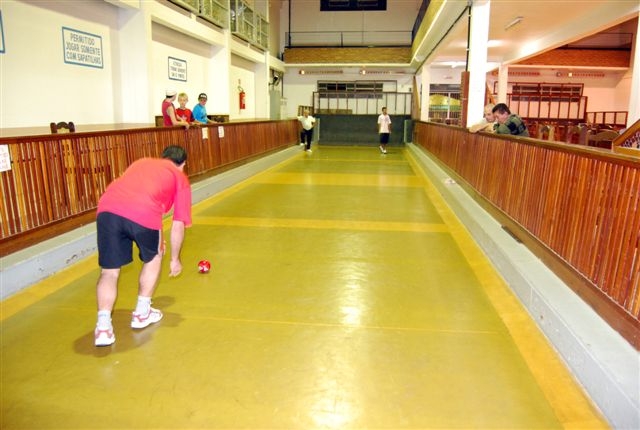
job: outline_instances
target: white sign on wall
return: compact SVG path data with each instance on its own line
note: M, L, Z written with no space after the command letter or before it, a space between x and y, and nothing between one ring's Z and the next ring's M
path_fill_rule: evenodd
M181 81L186 82L187 80L187 61L171 57L168 57L168 75L169 79Z
M0 145L0 172L8 171L11 170L11 159L10 157L8 145Z
M62 27L64 62L68 64L73 64L90 67L103 68L103 60L102 37L100 36L65 27Z

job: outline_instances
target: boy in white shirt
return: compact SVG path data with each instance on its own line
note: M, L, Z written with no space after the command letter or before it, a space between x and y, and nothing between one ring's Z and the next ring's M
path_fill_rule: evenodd
M380 146L379 146L381 153L386 154L386 146L389 141L390 134L391 130L391 121L390 117L387 113L387 108L383 106L382 110L382 114L378 118L378 130L380 141Z

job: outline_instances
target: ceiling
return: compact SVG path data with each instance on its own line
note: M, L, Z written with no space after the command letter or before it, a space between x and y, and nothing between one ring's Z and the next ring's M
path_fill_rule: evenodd
M583 45L588 42L592 47L605 48L629 48L629 39L635 39L638 25L637 20L640 4L639 0L590 0L586 1L574 0L569 1L551 0L494 0L490 2L477 1L472 13L479 19L488 12L489 19L487 63L490 71L500 64L514 65L523 60L549 50L568 45ZM416 70L425 63L435 67L450 67L455 63L465 65L468 39L469 17L463 1L443 2L438 19L415 50L411 68ZM593 36L605 32L606 36Z

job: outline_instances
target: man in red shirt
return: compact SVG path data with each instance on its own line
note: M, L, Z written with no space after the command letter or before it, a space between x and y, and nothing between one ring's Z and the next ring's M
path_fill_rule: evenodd
M101 197L97 209L97 235L99 262L101 272L97 285L98 320L95 332L95 346L106 346L115 343L115 336L111 320L111 315L117 295L120 268L133 261L132 250L134 241L139 249L139 257L143 264L139 277L138 302L131 321L131 328L143 328L159 321L163 315L161 311L151 307L151 299L160 275L162 259L165 250L162 235L162 217L173 208L170 244L171 255L169 276L178 276L182 270L180 255L186 227L191 226L191 190L188 178L183 171L187 157L186 151L180 146L169 146L162 152L162 159L152 158L139 159L130 165L122 176L112 182Z

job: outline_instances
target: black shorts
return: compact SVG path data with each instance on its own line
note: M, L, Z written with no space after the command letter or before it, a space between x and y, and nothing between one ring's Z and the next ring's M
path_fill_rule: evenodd
M123 217L107 212L98 213L97 220L97 236L99 263L100 267L107 269L119 268L133 261L132 252L133 243L135 242L139 250L139 259L145 263L150 261L158 254L160 239L160 231L144 227Z
M380 133L380 143L383 144L387 144L389 141L390 133Z

